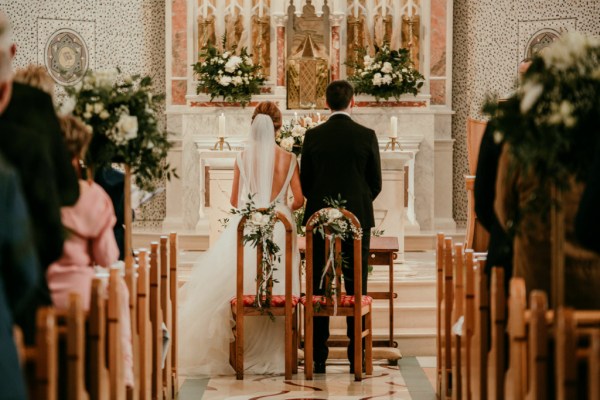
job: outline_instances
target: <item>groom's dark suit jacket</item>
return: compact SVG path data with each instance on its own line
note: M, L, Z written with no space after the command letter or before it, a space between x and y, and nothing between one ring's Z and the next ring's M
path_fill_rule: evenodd
M348 116L344 114L334 114L325 122L306 132L301 159L301 183L303 192L307 200L304 218L304 224L313 213L326 206L323 199L328 196L337 198L339 193L346 202L346 208L356 215L364 231L368 230L375 225L373 209L373 201L381 191L382 183L379 148L377 138L374 131L355 122Z

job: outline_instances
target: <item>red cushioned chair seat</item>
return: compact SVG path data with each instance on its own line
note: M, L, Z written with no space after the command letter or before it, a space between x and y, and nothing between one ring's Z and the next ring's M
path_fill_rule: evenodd
M273 295L271 299L271 307L283 307L285 304L285 295ZM254 306L255 298L256 300L256 295L243 295L243 303L245 307ZM300 299L296 296L292 296L292 306L296 306ZM237 298L235 297L231 299L231 305L237 305Z
M338 307L350 307L354 306L355 302L355 295L342 295L339 303L338 301ZM317 295L313 297L313 304L320 304L325 307L327 303L327 298L324 296ZM363 295L362 298L361 305L363 306L367 305L372 304L372 297ZM301 304L306 304L306 296L303 296L300 300Z

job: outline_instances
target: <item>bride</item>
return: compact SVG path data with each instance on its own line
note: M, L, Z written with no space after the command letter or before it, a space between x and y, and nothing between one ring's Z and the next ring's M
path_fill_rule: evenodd
M180 289L179 334L179 358L181 373L188 376L203 375L226 375L236 373L229 363L229 346L233 339L232 328L234 324L229 301L235 296L236 272L236 252L237 228L240 217L235 215L214 245L196 260L190 280ZM282 127L281 111L271 102L262 102L255 108L249 142L236 159L230 204L241 209L249 194L253 194L256 207L268 207L273 202L294 226L292 211L303 206L304 198L301 190L298 165L295 155L287 152L275 144L275 133ZM273 321L267 316L246 318L244 324L244 367L246 372L256 374L284 373L284 317L278 317ZM246 248L244 271L244 293L252 294L256 292L256 263L255 248ZM279 282L273 285L273 294L284 294L285 277L284 256L273 277ZM299 295L299 255L294 236L293 261L293 295ZM282 223L277 223L273 239L285 250L285 233ZM289 187L293 195L293 202L290 209L286 202Z

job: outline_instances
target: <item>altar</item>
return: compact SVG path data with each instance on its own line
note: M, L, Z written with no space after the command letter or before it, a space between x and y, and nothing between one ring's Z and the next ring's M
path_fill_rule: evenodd
M374 203L378 230L399 238L401 259L405 236L455 228L452 212L452 150L451 125L452 111L449 106L450 82L431 66L432 58L439 65L437 43L432 42L432 31L442 12L426 0L174 0L167 10L167 123L174 145L169 154L169 163L177 167L179 178L167 183L166 216L161 229L178 231L214 240L222 227L221 222L230 208L229 199L235 155L244 148L253 109L260 101L268 100L276 103L282 111L284 122L312 113L329 114L324 105L324 87L332 80L346 78L352 72L347 63L358 56L358 49L373 52L376 46L386 42L392 46L409 48L414 63L425 78L419 95L403 95L399 100L379 101L368 95L357 95L351 118L375 131L379 139L382 162L383 190ZM246 107L196 92L197 81L191 65L198 61L198 51L208 44L218 45L220 36L237 44L236 48L247 47L267 78L260 94L254 95ZM221 114L226 121L225 140L229 146L214 148L219 139L219 118ZM396 148L386 148L390 141L392 116L397 123Z

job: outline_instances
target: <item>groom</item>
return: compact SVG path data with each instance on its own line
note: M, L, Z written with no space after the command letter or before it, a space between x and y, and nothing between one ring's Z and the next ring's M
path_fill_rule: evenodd
M322 124L306 132L301 159L301 182L302 190L307 200L304 221L304 225L313 213L327 206L324 202L325 197L337 198L339 194L346 202L346 208L357 217L363 230L362 245L362 295L367 293L368 258L370 241L370 230L374 225L373 201L381 191L382 182L379 150L377 138L374 131L353 121L350 115L351 110L354 106L354 94L352 86L347 81L339 80L330 83L326 90L326 103L331 112L329 119ZM325 365L328 355L329 317L316 317L314 321L314 373L325 373ZM344 271L344 285L348 294L354 294L353 273L354 260L352 248L353 241L349 240L342 243L342 251L347 259L350 271ZM347 334L350 340L348 355L350 362L350 372L353 373L354 348L353 317L347 317ZM319 235L314 235L313 260L324 260L325 242ZM314 294L324 295L324 289L318 290L324 262L319 265L315 261L313 279Z

